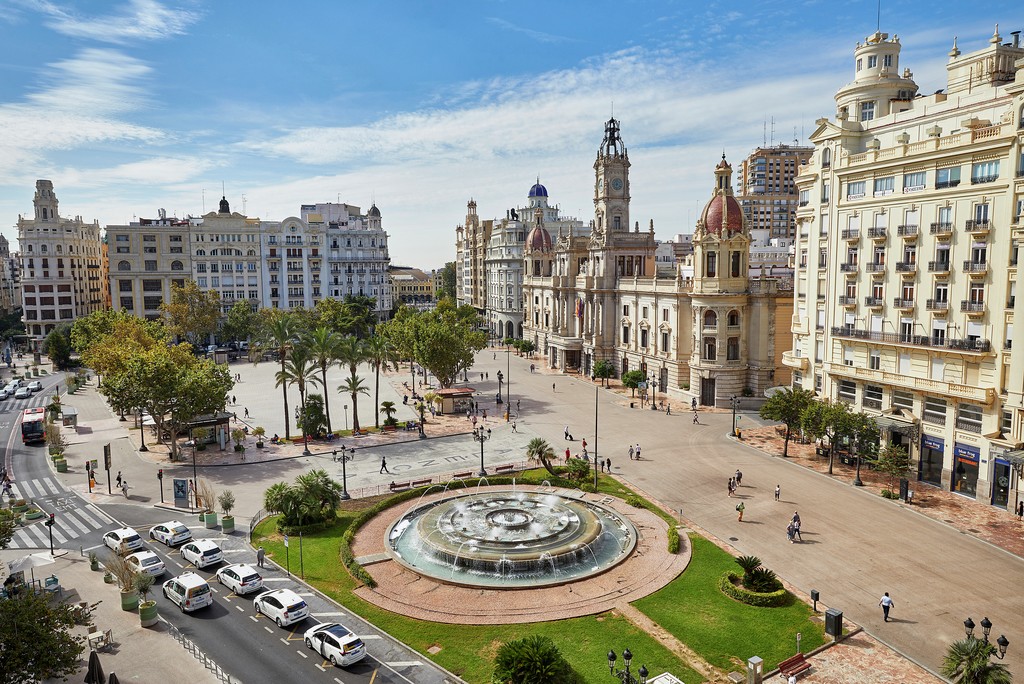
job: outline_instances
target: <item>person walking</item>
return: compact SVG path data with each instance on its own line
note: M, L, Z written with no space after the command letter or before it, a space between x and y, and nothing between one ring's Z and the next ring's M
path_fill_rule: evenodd
M569 431L569 427L567 424L564 429L564 439L568 441L570 433Z
M475 414L472 417L472 424L475 429L477 422L477 418Z
M881 606L883 611L883 616L884 622L888 622L890 609L894 606L894 602L886 591L879 601L879 606Z
M798 514L794 514L794 516L792 520L792 524L794 528L794 534L795 538L802 542L801 527L801 522L800 518Z
M697 411L697 406L698 406L696 397L691 398L691 407L693 411Z
M630 460L633 460L634 456L634 448L632 444L630 444L628 450L628 455ZM1018 518L1019 520L1019 515Z
M567 464L571 457L571 455L570 448L566 446L565 453L565 457Z
M671 405L669 404L666 408L666 416L671 415Z
M120 488L122 483L122 474L120 470L119 470L115 479L116 487Z
M516 408L518 414L521 410L521 406L520 401L518 398L516 401Z
M257 565L260 569L264 567L265 551L264 547L260 546L257 551L256 558L257 556Z
M582 440L581 445L584 452L586 451L587 443L585 436Z
M379 474L385 474L383 473L391 474L387 467L386 458L382 456L381 460L381 464Z
M743 514L745 509L745 504L741 501L736 507L738 514L738 522L742 522L743 518Z
M1024 519L1024 499L1018 503L1016 516L1018 521Z
M128 498L128 491L129 487L127 481L123 479L120 485L123 494L126 499Z
M640 459L641 461L641 447L639 443L637 443L635 449L635 460L639 461Z
M607 470L608 473L611 473L611 469L612 467L610 458L608 458L605 463Z
M788 540L792 543L794 543L794 526L791 521L787 526L786 531Z
M693 424L698 425L699 425L698 412L695 408L693 411Z
M781 485L777 483L774 494L775 501L780 501L781 487Z
M246 407L244 410L244 418L248 419L250 417L248 408Z
M737 487L740 486L742 479L742 473L738 468L735 473L735 478L737 486Z
M553 394L556 390L556 383L553 382L552 384L552 388Z
M734 479L730 476L728 483L727 488L728 486L728 496L732 498L734 491Z
M237 401L236 396L233 395L232 398L232 405L237 404Z
M515 421L512 421L511 426L512 424L512 433L517 433L517 425Z

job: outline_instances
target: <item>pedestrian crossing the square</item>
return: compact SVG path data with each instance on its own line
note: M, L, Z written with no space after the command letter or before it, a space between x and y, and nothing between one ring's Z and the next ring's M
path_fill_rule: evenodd
M45 512L55 514L55 523L52 529L54 545L62 545L110 525L108 518L94 506L86 503L60 486L53 478L46 477L32 480L15 482L15 496L31 501ZM13 535L9 548L31 549L36 548L50 548L50 530L44 524L46 517L18 527Z

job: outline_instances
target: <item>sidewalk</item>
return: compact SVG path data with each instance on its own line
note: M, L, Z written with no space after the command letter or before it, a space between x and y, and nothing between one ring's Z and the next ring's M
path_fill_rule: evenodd
M189 657L183 646L168 634L170 630L168 624L162 620L149 629L141 627L138 612L121 611L119 591L116 584L104 584L102 571L93 572L89 568L89 559L71 550L53 564L36 569L36 578L55 575L59 578L63 593L63 601L70 603L87 602L91 605L96 604L92 611L91 626L81 625L75 626L71 633L81 637L86 648L79 660L79 671L68 678L72 681L81 681L85 673L90 653L86 639L91 631L112 631L113 645L98 652L106 675L116 673L121 681L161 682L186 681L192 684L210 683L215 684L220 681L196 658ZM23 551L5 550L0 555L5 563L25 555ZM46 684L62 680L45 680Z

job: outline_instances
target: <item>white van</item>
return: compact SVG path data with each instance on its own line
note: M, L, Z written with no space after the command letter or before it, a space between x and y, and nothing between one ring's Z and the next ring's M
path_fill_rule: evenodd
M186 572L163 583L163 592L166 598L178 605L182 612L190 612L212 604L213 600L212 590L206 580L196 573Z

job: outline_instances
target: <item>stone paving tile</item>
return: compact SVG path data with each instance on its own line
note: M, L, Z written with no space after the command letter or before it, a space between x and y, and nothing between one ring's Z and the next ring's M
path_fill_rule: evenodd
M862 631L810 657L813 667L798 679L803 684L937 684L943 680L904 658ZM764 681L774 684L786 682L786 678L778 675Z

